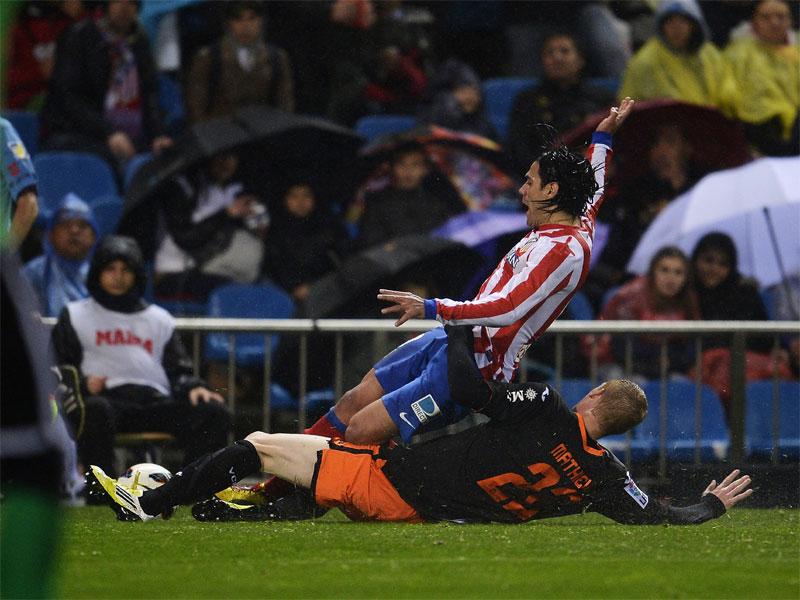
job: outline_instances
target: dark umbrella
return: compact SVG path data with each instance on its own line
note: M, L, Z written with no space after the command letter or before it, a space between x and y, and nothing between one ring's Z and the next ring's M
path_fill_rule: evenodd
M306 305L306 313L309 318L319 318L343 311L346 307L360 304L371 296L374 305L378 286L388 286L390 281L402 282L404 277L420 277L432 282L436 292L443 296L457 295L463 283L481 264L481 255L460 243L437 237L416 234L400 237L383 244L363 251L344 261L337 270L312 283Z
M745 135L740 124L726 117L715 108L667 100L651 100L636 102L625 124L614 137L615 159L620 167L616 170L618 181L632 181L645 175L648 169L648 156L646 151L656 138L659 130L667 126L678 126L693 149L692 161L706 171L732 168L748 162L751 158ZM598 123L609 113L601 112L588 117L582 124L563 135L563 142L569 146L587 145Z
M119 229L137 237L150 233L155 228L150 203L157 198L160 187L177 174L188 173L219 152L235 150L240 157L242 177L253 183L268 199L275 199L286 184L301 179L313 184L323 192L323 197L342 200L351 197L358 150L365 140L351 130L318 118L289 113L265 107L245 107L232 116L195 124L169 149L142 168L134 177L126 197Z

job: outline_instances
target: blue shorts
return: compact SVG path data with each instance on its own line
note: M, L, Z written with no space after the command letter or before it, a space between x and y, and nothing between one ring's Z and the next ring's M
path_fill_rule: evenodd
M440 428L458 421L471 412L452 400L449 391L447 367L447 337L443 328L437 327L403 344L386 356L375 365L376 377L384 390L383 403L404 441L408 443L413 435Z

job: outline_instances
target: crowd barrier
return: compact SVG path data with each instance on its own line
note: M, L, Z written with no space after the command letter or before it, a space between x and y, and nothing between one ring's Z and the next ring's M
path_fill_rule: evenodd
M639 321L556 321L544 335L555 337L555 365L550 383L573 403L585 391L598 383L597 343L591 345L588 378L577 381L563 378L564 339L569 336L609 334L626 337L624 372L631 373L633 337L644 334L662 336L660 356L660 379L646 384L650 407L648 417L638 430L623 436L613 436L602 441L627 461L651 458L658 461L658 472L665 472L667 460L677 459L698 464L712 460L729 460L735 464L759 454L772 463L797 458L800 433L795 422L800 404L800 384L784 385L774 373L772 381L748 385L745 379L745 344L748 336L771 336L776 349L784 335L800 335L800 323L792 321L715 321L711 322ZM261 335L263 340L262 429L270 431L272 423L271 379L273 354L271 350L278 336L299 336L298 350L297 413L298 431L307 427L309 335L333 336L329 347L334 356L332 398L339 398L344 390L344 335L373 335L374 360L379 359L386 346L374 343L376 337L397 336L397 344L410 334L420 333L440 325L434 321L412 320L398 328L388 319L275 319L177 318L177 329L188 336L195 372L199 375L203 359L203 337L212 333L228 335L227 402L232 411L236 410L237 334ZM668 337L694 338L697 374L701 372L702 335L729 335L731 340L731 398L728 428L724 428L722 412L717 399L699 379L678 385L668 377ZM748 406L747 389L770 397L769 406ZM768 430L755 439L746 437L748 421ZM695 431L676 430L675 422L681 414ZM651 435L638 433L649 427ZM523 365L520 374L524 378L527 371ZM55 319L44 319L45 323L53 324Z

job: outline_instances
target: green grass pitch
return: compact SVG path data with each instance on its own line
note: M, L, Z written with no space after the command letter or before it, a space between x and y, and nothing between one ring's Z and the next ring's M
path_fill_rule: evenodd
M119 523L107 507L68 508L64 520L58 577L58 596L68 598L760 598L800 598L800 510L735 509L720 519L697 526L619 526L595 514L540 521L520 526L490 525L350 523L336 510L317 521L286 523L199 523L192 519L187 508L181 508L172 520L143 523Z

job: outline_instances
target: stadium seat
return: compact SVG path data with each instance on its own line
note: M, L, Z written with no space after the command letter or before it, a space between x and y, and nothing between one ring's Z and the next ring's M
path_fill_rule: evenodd
M701 461L706 462L724 459L727 455L730 438L721 402L715 391L707 385L701 385L700 408L700 433L699 440L695 439L696 412L695 405L695 383L690 381L668 381L667 386L667 416L666 451L668 459L689 462L694 461L695 445L699 444ZM648 416L643 424L637 430L637 438L643 441L647 439L655 445L656 454L659 447L659 419L661 400L661 383L657 381L646 382L643 388L648 399Z
M169 75L163 73L158 75L158 91L159 105L164 117L164 122L170 134L174 135L180 133L186 124L186 114L183 90L179 81Z
M595 316L592 306L585 293L578 291L580 292L575 293L567 307L568 317L574 320L593 320Z
M591 85L603 89L615 98L620 86L620 79L613 77L593 77L587 79L587 83Z
M123 189L127 192L138 170L153 159L152 153L147 152L145 153L136 154L126 165L123 180Z
M242 284L229 284L215 289L209 297L207 315L211 317L230 318L289 318L293 315L294 307L292 300L283 290L271 284L246 285ZM236 363L241 366L257 366L263 363L265 350L264 335L259 333L236 334ZM206 358L215 361L228 361L229 333L215 333L206 336ZM277 350L279 336L275 333L271 338L271 348L273 353Z
M32 159L39 179L39 191L43 212L50 214L68 192L72 192L92 206L95 200L119 195L117 183L113 170L103 159L94 154L77 152L41 152Z
M502 141L506 141L511 109L516 97L522 90L537 84L538 80L534 78L493 78L482 82L482 93L486 116L492 124Z
M746 447L751 458L770 459L773 446L773 382L769 380L748 383L746 387L746 420L745 425ZM800 455L800 381L778 381L778 415L779 419L778 440L779 455L781 459L790 458L796 460Z
M397 133L401 133L410 130L416 125L417 121L414 116L406 115L400 115L387 114L383 115L371 115L359 118L355 125L355 131L360 135L366 138L368 142L376 139L382 136Z
M115 233L122 213L123 199L116 195L112 195L93 200L92 208L99 230L99 237Z
M8 120L17 132L27 151L30 156L34 156L38 151L39 127L39 118L37 113L31 111L19 110L2 111L2 117Z

